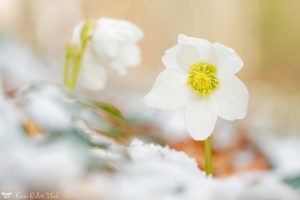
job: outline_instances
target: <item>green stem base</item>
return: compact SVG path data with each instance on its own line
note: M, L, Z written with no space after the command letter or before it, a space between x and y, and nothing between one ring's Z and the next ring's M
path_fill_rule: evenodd
M212 140L210 135L204 142L205 152L205 170L206 176L211 176L212 174L212 153L211 140Z

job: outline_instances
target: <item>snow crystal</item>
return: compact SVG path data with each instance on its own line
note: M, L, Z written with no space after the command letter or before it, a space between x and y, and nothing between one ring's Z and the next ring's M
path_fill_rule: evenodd
M255 200L279 200L284 199L295 200L299 199L297 193L279 180L276 176L262 172L260 173L252 173L242 174L231 178L221 179L212 177L208 178L197 167L195 160L182 153L169 148L153 144L144 144L141 140L134 139L128 149L131 157L131 162L124 164L119 171L112 175L104 174L100 174L91 176L89 181L83 185L89 184L89 188L85 187L84 192L92 192L100 197L99 199L120 200L150 200L154 199L159 200L180 200L184 199L193 200L205 199L206 200ZM85 194L90 196L90 193Z
M42 128L50 130L60 129L64 129L69 127L71 123L71 117L67 110L66 106L65 106L64 102L66 98L66 95L54 85L48 84L42 84L41 88L33 90L34 89L29 89L30 85L26 85L20 89L19 94L19 99L24 107L25 110L31 119L35 122Z
M114 194L113 199L123 200L156 199L196 199L198 198L207 199L207 193L204 189L197 193L197 196L193 197L196 192L192 190L197 190L202 187L206 178L203 172L199 170L194 159L188 157L186 154L172 150L167 147L162 147L158 145L150 144L144 144L140 141L134 140L129 148L129 153L132 161L123 167L119 175L115 177L115 181L114 183L118 189L118 193Z
M35 189L40 190L49 189L53 187L61 188L65 184L71 183L74 179L79 178L83 171L84 159L80 148L69 141L64 141L62 140L54 143L48 144L41 143L33 138L28 138L24 132L23 127L23 117L20 111L16 109L14 102L7 99L0 99L0 165L0 188L20 192Z

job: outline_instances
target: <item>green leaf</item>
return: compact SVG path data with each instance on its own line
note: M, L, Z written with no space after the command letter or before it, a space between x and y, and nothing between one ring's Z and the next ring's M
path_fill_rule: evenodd
M28 85L20 91L17 96L17 101L22 108L22 111L28 115L26 108L30 101L30 97L32 94L37 95L42 95L49 94L49 97L47 96L52 102L58 105L76 122L84 122L84 123L90 131L100 133L107 136L115 139L121 142L126 141L131 134L132 130L129 123L122 114L119 109L112 105L108 103L93 100L86 97L77 93L71 92L60 85L47 82L39 82ZM80 127L75 123L69 128L80 129L85 129ZM45 127L40 127L47 132L52 130L46 130Z

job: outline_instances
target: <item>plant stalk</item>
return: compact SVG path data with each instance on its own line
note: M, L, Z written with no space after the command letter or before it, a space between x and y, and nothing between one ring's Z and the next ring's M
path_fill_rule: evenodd
M212 153L211 136L210 136L204 141L205 151L205 170L206 176L208 176L212 175Z

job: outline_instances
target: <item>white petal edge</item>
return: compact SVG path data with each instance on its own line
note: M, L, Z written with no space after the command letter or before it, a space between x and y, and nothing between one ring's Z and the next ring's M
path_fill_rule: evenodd
M156 108L166 110L171 110L181 108L187 104L190 93L190 91L186 83L187 78L187 74L181 73L171 70L165 70L159 74L159 75L156 79L152 88L149 93L145 96L144 101L146 105Z
M96 23L97 23L97 27L98 27L96 31L100 30L98 31L113 31L113 33L116 33L125 38L133 42L137 42L143 38L143 31L137 26L131 22L121 19L116 19L105 17L101 17L103 18L98 19Z
M197 61L200 62L207 62L209 57L210 50L211 44L208 40L200 38L198 38L187 36L183 34L179 34L178 37L178 44L185 45L192 45L196 47L199 53L200 57L201 58Z
M222 44L218 43L213 43L211 46L210 51L209 60L208 62L214 65L218 68L219 73L232 74L234 74L241 70L244 64L242 60L238 54L232 49Z
M219 89L212 93L210 99L212 103L214 111L216 112L218 116L226 120L232 121L238 119L242 119L246 117L249 99L249 95L248 91L246 87L241 80L234 75L224 75L219 77L220 82Z
M191 65L199 62L200 60L200 55L198 50L195 46L188 44L180 44L174 46L167 50L166 51L162 58L162 61L166 68L169 69L180 70L184 70L188 69Z
M103 89L106 83L107 79L107 73L104 67L98 64L95 59L94 59L92 54L87 51L84 57L79 75L79 83L85 88L89 90L99 90Z
M73 30L72 37L72 42L76 44L81 44L81 34L82 28L84 24L84 21L81 21L77 24L76 24Z
M178 47L180 46L176 45L172 47L168 49L167 49L162 57L162 62L167 69L172 69L179 70L180 68L181 67L177 64L177 60L176 57L178 53L180 48Z
M126 45L120 48L119 57L116 59L111 63L108 66L116 70L120 75L124 75L127 74L127 69L130 68L137 66L141 61L141 53L140 49L137 45L131 44L130 45Z
M187 130L193 139L198 141L207 139L212 133L216 123L217 117L217 116L211 108L210 104L207 100L203 100L199 99L198 101L193 100L186 108L185 111L185 121Z

